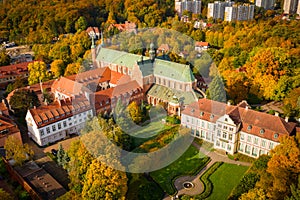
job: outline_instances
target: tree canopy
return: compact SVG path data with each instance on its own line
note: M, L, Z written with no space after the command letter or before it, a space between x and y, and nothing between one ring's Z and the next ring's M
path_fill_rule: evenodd
M8 159L8 160L12 159L14 160L16 165L21 165L27 160L31 159L34 154L33 150L31 148L28 144L24 144L24 146L21 141L13 136L8 136L5 143L4 148L6 151L6 159Z

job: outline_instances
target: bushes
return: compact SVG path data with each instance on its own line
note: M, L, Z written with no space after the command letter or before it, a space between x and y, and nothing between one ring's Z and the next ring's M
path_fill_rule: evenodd
M204 190L200 195L196 195L195 198L198 199L204 199L208 197L211 193L213 188L212 182L209 179L209 177L224 163L222 162L216 162L200 177L201 182L202 181L204 186Z
M254 188L256 183L259 179L259 175L255 174L257 173L250 172L246 174L242 177L242 178L239 184L235 187L230 196L228 199L231 200L238 200L238 199L243 193L247 193L249 190Z

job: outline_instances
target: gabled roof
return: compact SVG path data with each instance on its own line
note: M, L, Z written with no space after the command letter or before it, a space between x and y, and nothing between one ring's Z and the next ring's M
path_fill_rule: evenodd
M164 60L158 59L156 59L154 63L154 75L159 76L168 77L168 78L183 82L193 82L195 79L194 74L193 76L192 71L188 65L181 64Z
M130 69L132 69L137 62L141 60L141 55L138 55L125 52L102 47L99 51L99 52L96 59L99 61L102 61L110 64L111 63L116 64L120 66L125 66Z
M91 109L90 103L89 102L85 97L81 96L77 96L76 98L72 99L58 100L48 105L43 105L37 108L33 108L27 111L31 113L31 114L35 122L38 127L42 127L56 122L62 120L75 114L83 112Z
M11 76L18 75L26 73L28 73L28 65L31 63L33 63L33 61L29 62L23 62L18 64L3 66L0 67L0 78L10 77Z
M204 99L199 99L199 100L187 106L185 110L182 111L182 114L184 114L208 121L215 122L222 116L226 114L234 108L235 107L224 103L223 103L203 98Z
M68 96L77 95L78 95L82 92L83 84L76 81L74 81L65 77L60 77L60 78L55 80L52 85L51 90L53 91L57 91L64 94Z
M291 122L287 122L283 119L281 117L260 112L250 109L247 102L243 101L236 106L234 106L219 102L206 99L199 99L198 102L195 102L189 105L182 113L183 114L191 116L208 121L214 122L220 117L226 114L228 114L233 121L237 124L241 124L241 131L264 138L278 142L280 137L284 135L290 135L295 131L296 124ZM211 118L212 114L215 117ZM278 137L275 135L278 134Z

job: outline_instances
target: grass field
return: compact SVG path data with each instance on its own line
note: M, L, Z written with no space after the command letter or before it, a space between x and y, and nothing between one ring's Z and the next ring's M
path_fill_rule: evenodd
M224 164L219 167L216 171L216 172L212 174L209 178L213 185L213 187L212 194L206 199L211 200L222 200L227 199L227 198L234 187L237 185L244 174L247 171L248 167L244 166L239 166L237 165L224 163Z
M200 155L198 149L191 145L183 155L178 159L174 162L168 166L164 168L150 173L151 177L158 183L160 184L161 188L163 188L165 192L169 194L173 194L175 193L175 189L173 188L173 184L174 178L179 176L182 175L192 175L199 171L199 169L202 169L209 159L209 158L203 155Z

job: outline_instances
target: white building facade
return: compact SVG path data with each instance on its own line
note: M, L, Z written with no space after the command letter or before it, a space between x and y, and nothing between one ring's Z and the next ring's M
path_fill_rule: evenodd
M56 103L49 108L49 106L42 106L38 108L29 109L25 118L27 123L29 137L33 139L38 145L43 146L47 145L66 138L68 136L74 134L79 134L81 129L83 128L87 119L93 116L93 112L88 101L84 100L80 102L66 102Z
M273 0L256 0L255 3L256 6L261 7L262 7L267 10L274 9L275 1Z
M202 139L213 144L214 148L221 150L229 154L233 154L238 152L251 157L257 158L261 155L269 153L275 146L279 144L279 137L293 134L296 126L294 123L287 122L278 116L271 115L251 110L246 102L242 102L236 106L229 105L222 103L206 99L199 99L199 101L189 105L182 113L181 118L181 125L191 129L191 134L195 137Z

